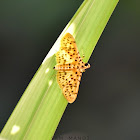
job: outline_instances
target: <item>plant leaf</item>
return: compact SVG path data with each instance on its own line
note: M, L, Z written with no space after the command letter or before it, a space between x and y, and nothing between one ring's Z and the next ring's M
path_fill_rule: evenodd
M85 0L71 20L55 43L38 70L28 86L19 102L13 112L7 123L2 131L1 136L11 140L19 140L23 139L30 140L41 139L48 140L52 139L53 135L63 114L68 103L64 97L61 90L58 85L56 81L56 71L52 69L56 65L55 54L60 47L59 42L63 35L68 32L72 34L75 38L80 53L80 55L83 49L85 56L84 61L87 62L91 55L99 38L101 35L114 9L118 2L118 0Z

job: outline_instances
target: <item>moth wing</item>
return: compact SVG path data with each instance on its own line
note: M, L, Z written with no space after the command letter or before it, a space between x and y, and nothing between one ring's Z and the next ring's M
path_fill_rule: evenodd
M73 71L58 71L57 74L57 81L59 85L62 90L64 96L67 100L69 103L73 103L76 100L78 92L81 79L82 73L80 73L80 72L76 70L71 70Z
M60 65L71 63L75 62L76 59L77 61L80 57L77 47L74 37L69 33L68 33L63 36L65 37L62 37L60 45L60 49L59 50L56 54L56 56L57 64Z

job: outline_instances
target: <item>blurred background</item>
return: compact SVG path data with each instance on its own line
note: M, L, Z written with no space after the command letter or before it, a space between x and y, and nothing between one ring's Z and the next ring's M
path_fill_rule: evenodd
M140 1L136 0L120 0L103 33L89 61L92 67L86 71L83 75L78 97L75 103L68 106L60 123L54 137L54 140L64 140L68 138L81 138L80 140L136 140L140 140L140 38L139 40L140 32ZM83 0L65 0L57 1L59 0L48 1L30 0L18 1L19 0L12 1L9 0L5 1L0 1L0 131L1 131L20 98L32 78L55 41L81 4L82 4Z

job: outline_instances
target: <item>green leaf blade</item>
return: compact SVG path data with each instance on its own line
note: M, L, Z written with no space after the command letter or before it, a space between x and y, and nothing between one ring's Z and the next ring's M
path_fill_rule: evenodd
M71 33L75 38L80 54L84 51L85 56L84 61L87 62L91 55L99 38L101 35L114 9L118 2L118 0L85 0L72 19L66 27L50 51L43 62L35 75L25 91L22 97L17 105L8 121L3 130L1 136L11 140L23 140L21 139L30 140L40 139L43 140L48 140L52 139L53 135L63 114L68 103L64 97L61 90L58 85L56 79L56 71L52 68L56 65L55 54L59 47L59 42L62 36L67 32Z

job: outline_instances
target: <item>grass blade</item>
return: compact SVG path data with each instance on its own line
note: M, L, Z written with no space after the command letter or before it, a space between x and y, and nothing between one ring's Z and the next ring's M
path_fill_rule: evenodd
M67 102L63 96L61 90L56 82L55 71L53 68L56 63L55 54L59 48L59 42L62 36L67 32L71 33L75 38L80 54L83 49L85 56L84 61L87 62L91 55L99 38L101 35L114 9L118 2L118 0L85 0L72 19L68 24L46 57L37 72L28 86L19 102L13 112L7 123L2 131L1 136L11 140L23 140L21 139L32 140L38 139L45 140L51 140L60 120L67 105Z

